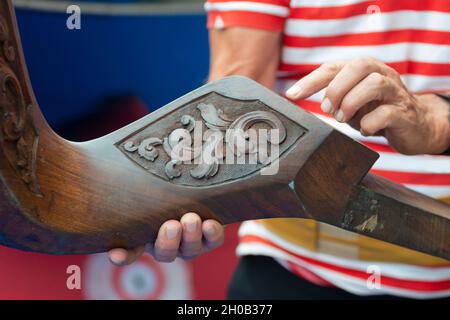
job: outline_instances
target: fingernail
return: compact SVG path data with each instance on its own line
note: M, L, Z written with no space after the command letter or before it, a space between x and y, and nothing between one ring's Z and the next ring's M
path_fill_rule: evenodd
M173 226L167 226L166 229L166 235L169 240L172 240L176 238L178 234L179 230L177 227Z
M291 98L295 98L297 96L301 93L302 89L299 85L294 85L286 91L286 96Z
M185 225L186 226L186 230L189 232L195 232L197 229L197 225L198 227L197 221L187 221Z
M124 255L116 253L117 254L111 254L109 257L112 263L114 263L116 265L121 265L125 262L126 258Z
M123 262L124 261L115 257L110 257L111 262L115 264L116 265L121 265Z
M344 112L343 114L342 110L338 110L335 116L335 119L340 122L343 122L344 118Z
M216 228L212 225L205 227L205 231L204 229L205 234L209 237L211 237L215 236L216 232Z
M321 106L322 111L326 113L331 113L332 109L332 106L330 100L327 98L325 98L322 103Z

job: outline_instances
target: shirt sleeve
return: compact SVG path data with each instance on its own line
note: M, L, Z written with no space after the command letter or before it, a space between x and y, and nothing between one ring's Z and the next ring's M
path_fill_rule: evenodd
M208 28L213 29L221 29L231 27L244 27L268 30L273 31L283 31L285 20L289 16L290 10L289 0L249 0L245 1L225 0L207 0L205 4L205 9L208 15Z

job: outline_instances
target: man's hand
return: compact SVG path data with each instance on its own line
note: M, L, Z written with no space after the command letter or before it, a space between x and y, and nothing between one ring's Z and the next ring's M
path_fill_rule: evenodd
M450 145L450 133L449 112L447 104L438 97L430 94L418 95L411 94L405 87L396 71L380 61L370 58L331 63L325 63L299 81L286 92L287 97L294 100L304 99L325 88L325 96L321 106L323 111L332 115L340 122L347 122L364 135L384 135L392 146L401 153L408 154L438 154L444 152Z
M117 265L126 265L132 263L146 251L152 254L157 261L162 262L173 262L177 256L186 259L191 259L201 254L218 247L224 242L224 228L216 220L207 220L203 222L197 214L193 213L187 213L182 217L180 221L172 220L165 222L160 228L158 236L154 244L149 244L145 247L140 247L133 250L115 249L111 250L108 254L111 261Z

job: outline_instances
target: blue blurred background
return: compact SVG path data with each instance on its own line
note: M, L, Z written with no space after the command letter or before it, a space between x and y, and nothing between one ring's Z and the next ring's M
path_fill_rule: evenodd
M83 1L72 1L81 7L81 30L70 30L65 26L68 15L65 11L41 9L35 4L40 1L33 1L31 6L17 5L16 11L25 54L32 83L40 106L50 124L55 127L73 119L83 116L95 111L100 101L111 96L132 95L142 98L150 110L154 110L204 83L208 69L208 45L205 15L199 1L197 6L191 6L186 9L181 3L179 11L176 5L169 6L164 13L164 5L144 5L142 10L137 14L107 14L90 13ZM128 0L104 0L100 2L137 2Z

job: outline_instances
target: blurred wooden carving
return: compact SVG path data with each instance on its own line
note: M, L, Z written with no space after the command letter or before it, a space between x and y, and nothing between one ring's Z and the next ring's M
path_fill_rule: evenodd
M6 22L4 17L0 16L0 46L1 50L0 63L0 109L1 113L0 124L2 131L0 138L1 147L4 155L10 164L28 187L35 194L40 195L39 185L37 179L35 166L39 137L33 122L33 118L30 112L32 107L27 100L22 91L23 86L16 74L19 67L16 57L16 50L11 41L12 34Z

